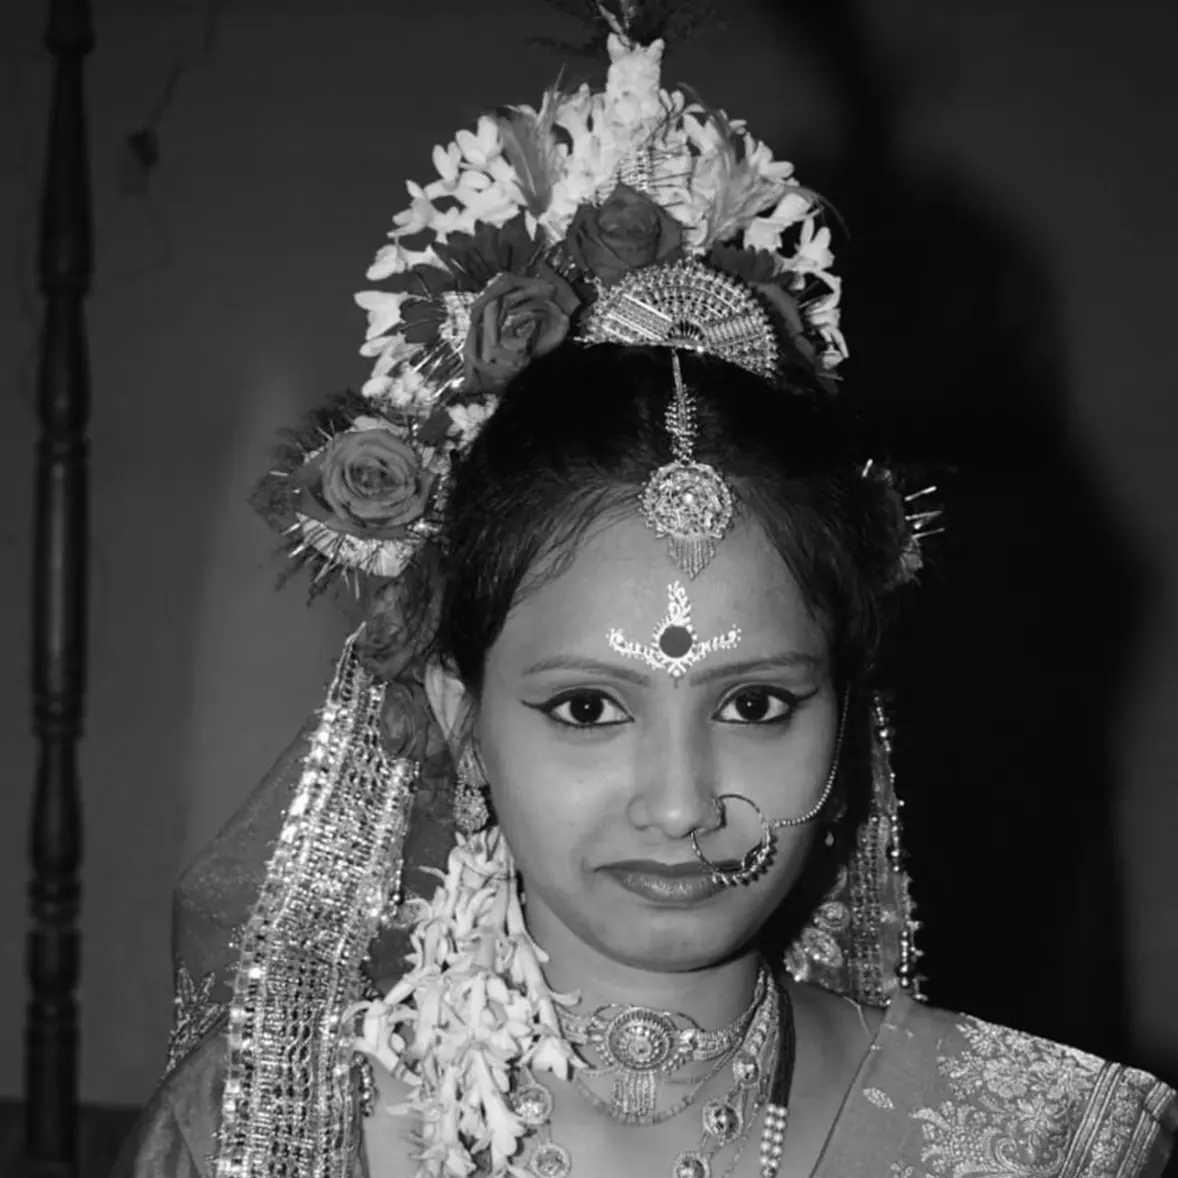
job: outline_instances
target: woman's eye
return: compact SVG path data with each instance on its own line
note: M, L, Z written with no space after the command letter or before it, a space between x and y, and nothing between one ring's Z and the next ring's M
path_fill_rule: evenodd
M543 710L550 718L569 727L582 728L605 727L629 722L631 717L607 696L598 692L583 691L564 696L545 705Z
M722 722L740 724L766 724L785 721L793 714L798 702L794 697L778 689L757 687L743 689L726 701L717 716Z

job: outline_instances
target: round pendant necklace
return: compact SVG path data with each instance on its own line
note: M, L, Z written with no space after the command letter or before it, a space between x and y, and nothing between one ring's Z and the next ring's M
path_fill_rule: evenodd
M614 1118L630 1124L653 1123L675 1113L657 1114L656 1109L659 1081L693 1062L722 1061L740 1046L765 998L771 980L762 964L750 1004L730 1025L715 1031L707 1031L685 1017L645 1007L606 1005L585 1016L558 1010L563 1035L572 1046L592 1048L601 1063L579 1070L582 1080L608 1075L613 1077L612 1097L608 1112Z
M690 1105L708 1080L730 1063L734 1082L726 1095L708 1100L701 1109L701 1138L697 1146L677 1154L669 1169L671 1178L714 1178L714 1159L725 1147L735 1147L735 1155L723 1178L734 1173L758 1115L764 1114L760 1136L760 1178L776 1178L782 1157L795 1059L795 1033L793 1011L788 992L763 970L764 990L758 978L759 999L750 1005L744 1033L731 1051L723 1052L719 1066L709 1069L687 1096L672 1106L677 1114ZM551 1139L549 1128L554 1103L550 1091L526 1072L511 1098L516 1115L540 1137L525 1164L534 1178L570 1178L574 1162L568 1149ZM576 1087L596 1107L613 1116L614 1102L604 1100L580 1083ZM653 1123L670 1117L656 1114L650 1120L635 1123Z

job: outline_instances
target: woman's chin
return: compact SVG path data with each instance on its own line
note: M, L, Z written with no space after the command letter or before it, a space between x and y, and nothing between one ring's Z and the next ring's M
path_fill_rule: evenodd
M589 938L605 956L627 967L657 972L690 972L709 968L730 959L751 941L755 927L733 919L727 914L713 913L685 909L646 914L646 919L630 915L626 920L592 927Z

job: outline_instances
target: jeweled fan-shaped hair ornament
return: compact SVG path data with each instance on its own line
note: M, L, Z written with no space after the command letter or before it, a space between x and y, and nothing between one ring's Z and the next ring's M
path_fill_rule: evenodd
M779 352L776 329L769 315L753 293L738 281L697 261L686 260L632 272L600 294L589 310L580 338L588 342L655 345L701 352L735 364L770 380L777 371Z

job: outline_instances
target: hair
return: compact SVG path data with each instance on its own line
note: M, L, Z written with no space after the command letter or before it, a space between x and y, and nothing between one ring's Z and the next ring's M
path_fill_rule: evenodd
M495 413L453 471L440 541L445 555L437 623L430 654L443 660L476 700L482 687L485 660L515 603L566 568L589 529L636 510L640 492L654 470L673 459L665 418L674 383L667 349L566 343L528 366L507 388ZM717 467L734 491L738 514L760 526L791 571L813 615L826 628L837 682L844 689L863 683L874 665L884 628L885 604L904 545L903 513L898 494L886 480L864 477L852 420L814 378L796 372L780 386L716 358L683 353L682 373L696 408L695 458Z
M674 385L670 354L664 348L566 343L532 363L506 388L497 409L450 474L440 533L375 600L363 653L371 669L404 685L428 717L420 672L435 659L460 678L475 703L481 693L486 659L514 604L565 570L590 529L637 510L638 496L654 470L673 459L666 416ZM817 854L764 933L785 944L833 882L833 874L850 853L870 800L872 735L871 682L908 537L901 495L887 475L867 474L854 419L807 370L776 384L713 357L681 355L682 375L695 404L695 458L715 466L732 487L739 518L759 525L792 573L812 614L826 630L836 685L847 707L842 755L831 811L835 846L830 854ZM444 807L454 767L443 743L432 757L417 724L394 739L400 754L424 757L423 771Z

